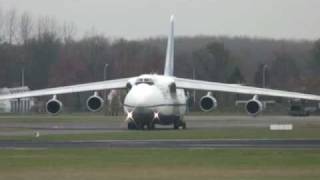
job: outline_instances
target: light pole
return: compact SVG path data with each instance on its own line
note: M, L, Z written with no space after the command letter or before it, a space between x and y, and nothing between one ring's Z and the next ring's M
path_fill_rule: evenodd
M266 74L268 67L269 66L265 64L263 67L262 78L262 87L265 88L266 86Z
M105 109L105 115L107 115L107 90L104 90L104 95ZM105 79L103 79L104 81L107 80L107 69L109 65L110 64L105 64L104 67L104 74L103 78Z
M17 105L18 109L18 113L23 113L24 109L23 107L24 105L24 101L23 101L19 98L17 99L18 103L17 101L18 107ZM23 88L25 84L25 70L23 66L21 69L21 87Z
M107 78L107 69L109 65L110 64L105 64L104 67L104 76L103 77L105 81Z
M196 92L194 89L193 94L193 106L196 102ZM197 79L196 78L196 73L195 66L193 66L193 80Z
M25 83L25 71L24 66L21 70L21 86L24 87Z

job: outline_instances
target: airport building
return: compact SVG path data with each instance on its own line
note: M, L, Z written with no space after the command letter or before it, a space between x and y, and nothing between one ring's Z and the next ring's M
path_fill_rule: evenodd
M19 99L16 99L0 101L0 113L23 113L30 112L31 109L34 105L34 99L32 98L23 98ZM1 88L0 91L0 95L9 94L19 93L28 91L30 90L28 87L24 86L25 87L9 88Z

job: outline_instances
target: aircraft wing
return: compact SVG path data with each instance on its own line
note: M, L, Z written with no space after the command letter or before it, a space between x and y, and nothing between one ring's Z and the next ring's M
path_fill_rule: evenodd
M187 79L179 78L175 78L175 80L177 88L196 90L210 91L227 92L238 94L248 94L266 96L280 97L296 99L302 99L309 100L320 101L320 96L316 95L293 92L278 90L269 89L238 85L234 84L229 84L213 82L204 81Z
M0 95L0 100L13 99L30 97L34 97L51 95L55 95L73 93L91 91L96 91L110 89L120 89L125 88L129 78L125 78L127 79L122 79L112 80L97 82L67 86L52 88L37 90L20 93L9 94L5 95Z

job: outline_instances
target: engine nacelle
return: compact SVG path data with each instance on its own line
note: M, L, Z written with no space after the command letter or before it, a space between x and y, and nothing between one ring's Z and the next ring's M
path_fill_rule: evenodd
M200 109L204 112L210 112L217 108L218 104L216 98L215 98L210 94L212 93L208 93L208 95L204 96L200 99Z
M132 89L132 85L129 81L126 85L127 91L128 92Z
M57 115L58 114L62 111L63 107L63 106L62 102L57 99L55 95L53 98L46 103L46 111L51 114L53 115Z
M104 105L104 101L102 97L101 99L100 95L99 97L97 93L95 93L95 94L87 99L86 104L88 110L92 112L96 112L101 110L102 109Z
M245 107L248 114L252 116L256 116L261 112L263 111L264 107L262 102L255 98L251 100L250 100L247 102Z

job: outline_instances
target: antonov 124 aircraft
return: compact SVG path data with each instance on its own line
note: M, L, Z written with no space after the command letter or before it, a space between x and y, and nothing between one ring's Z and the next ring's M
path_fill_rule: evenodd
M75 85L31 91L27 92L5 95L0 95L0 100L15 99L30 97L49 96L53 98L46 103L47 112L51 114L58 114L62 109L62 102L58 100L57 96L62 94L84 92L92 91L93 95L86 100L88 110L95 112L101 110L104 104L104 100L98 95L98 91L116 89L127 89L128 92L125 98L123 105L127 116L125 121L128 123L128 129L145 129L143 128L153 129L155 124L168 125L173 125L175 129L182 128L186 128L186 124L183 118L186 112L187 100L187 90L196 90L209 92L208 94L200 99L200 107L205 113L214 110L218 104L216 98L212 96L212 92L224 92L253 95L252 99L246 102L245 108L249 115L255 116L264 109L264 105L259 99L260 96L265 96L280 97L292 99L298 99L320 101L320 96L315 95L253 87L231 84L204 81L178 78L174 76L174 16L171 16L170 22L171 24L167 47L165 67L163 75L151 74L146 74L136 77Z

